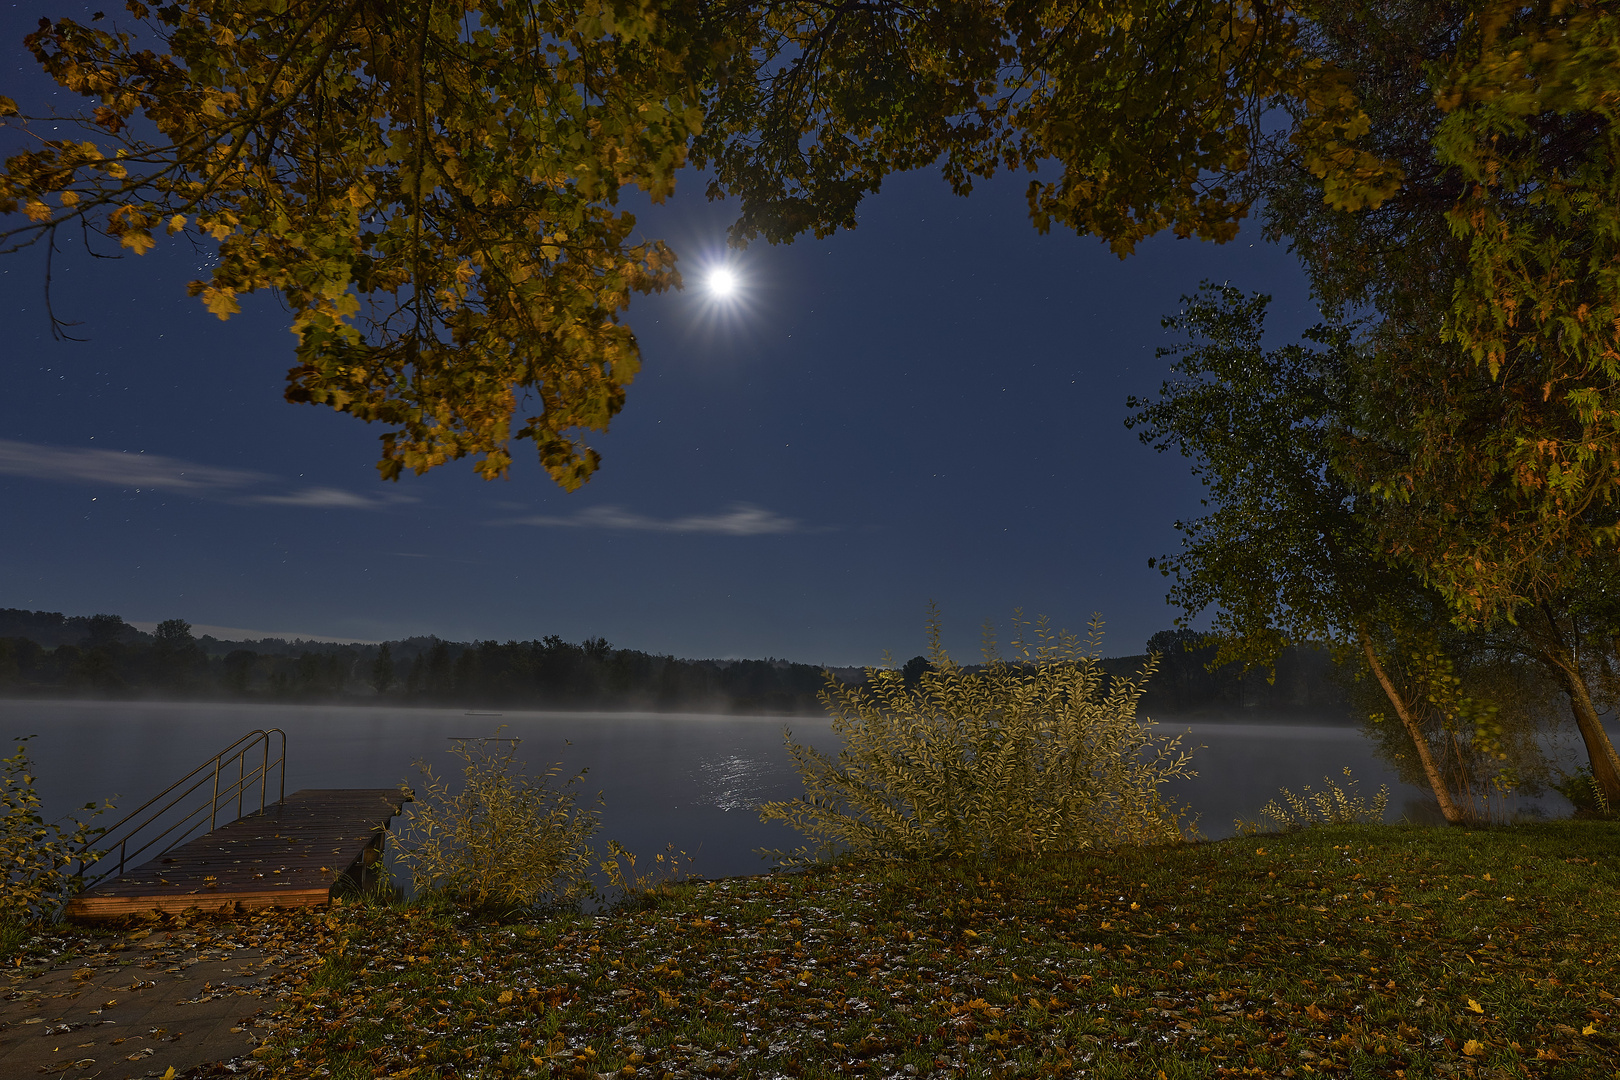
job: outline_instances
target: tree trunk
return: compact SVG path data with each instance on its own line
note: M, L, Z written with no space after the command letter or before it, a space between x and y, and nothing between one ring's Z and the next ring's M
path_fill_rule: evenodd
M1568 644L1556 621L1553 611L1546 605L1542 605L1542 614L1547 619L1549 635L1541 640L1540 659L1562 685L1569 700L1576 724L1588 754L1593 781L1612 810L1620 807L1620 756L1601 723L1581 671L1578 656Z
M1562 684L1568 698L1576 724L1588 754L1593 780L1611 809L1620 807L1620 758L1600 721L1584 680L1563 662L1566 658L1544 654L1544 661Z
M1454 802L1435 761L1426 737L1412 716L1403 698L1385 671L1367 634L1363 631L1358 633L1369 666L1380 683L1411 739L1421 764L1439 804L1440 810L1448 823L1458 824L1466 822L1466 817Z

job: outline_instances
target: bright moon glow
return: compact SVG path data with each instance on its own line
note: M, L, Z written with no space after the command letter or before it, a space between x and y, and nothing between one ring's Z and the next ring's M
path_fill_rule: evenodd
M723 267L712 271L708 276L707 285L709 292L718 299L726 299L735 293L737 288L737 279L733 272Z

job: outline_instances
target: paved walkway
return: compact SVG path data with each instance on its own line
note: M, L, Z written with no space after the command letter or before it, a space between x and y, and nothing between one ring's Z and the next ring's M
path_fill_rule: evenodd
M79 950L54 966L0 973L0 1077L11 1080L44 1074L115 1080L163 1076L171 1066L179 1077L225 1062L249 1076L257 1070L248 1056L275 1023L275 995L269 979L289 964L304 966L313 958L238 946L213 928L175 928L78 939Z

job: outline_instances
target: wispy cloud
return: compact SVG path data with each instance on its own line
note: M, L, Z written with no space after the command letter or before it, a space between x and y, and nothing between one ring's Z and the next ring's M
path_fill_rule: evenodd
M742 536L775 535L807 531L799 520L782 516L766 509L746 504L736 504L729 512L709 515L698 514L666 519L654 518L615 506L597 506L564 516L534 515L495 521L490 523L550 527Z
M253 503L325 508L358 509L374 510L393 505L419 501L411 496L392 494L381 496L370 496L328 487L314 487L279 495L256 495L247 497L244 501Z
M40 479L186 492L200 494L238 489L274 479L265 474L203 466L160 455L95 449L52 447L0 439L0 473Z
M161 455L108 450L50 446L0 439L0 473L49 482L64 482L176 493L231 502L318 508L375 510L418 500L402 494L367 495L329 487L313 487L283 492L258 493L253 490L282 486L283 482L273 475L254 471L217 468Z

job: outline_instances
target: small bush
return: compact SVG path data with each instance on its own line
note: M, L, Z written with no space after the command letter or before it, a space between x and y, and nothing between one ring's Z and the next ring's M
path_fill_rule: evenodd
M87 821L72 818L46 823L41 814L42 803L29 767L25 738L12 757L0 759L0 886L0 928L10 927L0 941L8 941L30 923L57 918L67 900L79 889L81 879L69 868L93 861L98 853L84 851L84 847L103 831ZM111 807L110 802L101 808L90 802L81 809L91 811L90 820Z
M1359 782L1351 778L1351 770L1347 767L1342 770L1347 782L1344 789L1330 778L1324 778L1325 789L1313 792L1308 784L1298 796L1286 788L1279 789L1284 802L1273 799L1261 809L1261 815L1272 820L1279 830L1290 831L1317 825L1348 824L1382 824L1387 808L1390 793L1387 785L1382 786L1370 805L1354 790ZM1240 821L1239 833L1245 831Z
M1575 816L1579 818L1606 818L1612 816L1612 809L1600 786L1595 782L1589 766L1581 766L1573 774L1566 774L1551 785L1572 804Z
M655 854L652 865L645 871L637 871L638 857L616 841L608 840L608 856L598 864L606 887L597 891L602 902L619 909L647 908L654 906L672 887L691 875L692 856L668 844L664 853Z
M789 749L806 788L804 797L763 805L761 819L789 823L822 848L867 855L913 858L941 855L994 855L1176 840L1181 836L1175 816L1161 801L1158 787L1171 777L1191 775L1179 738L1157 739L1135 711L1143 684L1154 668L1151 659L1136 679L1110 678L1099 667L1100 623L1085 642L1038 622L1027 641L1028 625L1015 618L1011 660L1001 659L987 634L984 666L971 672L954 663L941 644L938 614L929 613L929 671L914 663L912 682L896 669L868 669L866 686L845 685L830 675L821 697L844 744L836 762L788 737ZM812 852L802 848L792 855L774 854L786 863L809 861Z
M599 826L598 811L580 807L573 787L585 774L571 776L560 788L552 785L562 771L559 763L538 778L531 778L513 757L520 739L493 739L462 741L454 753L463 760L464 787L457 793L424 762L416 762L427 784L409 807L405 826L388 830L418 890L439 892L476 908L511 911L543 903L569 903L590 892L590 839ZM504 753L493 750L493 744L505 744Z

